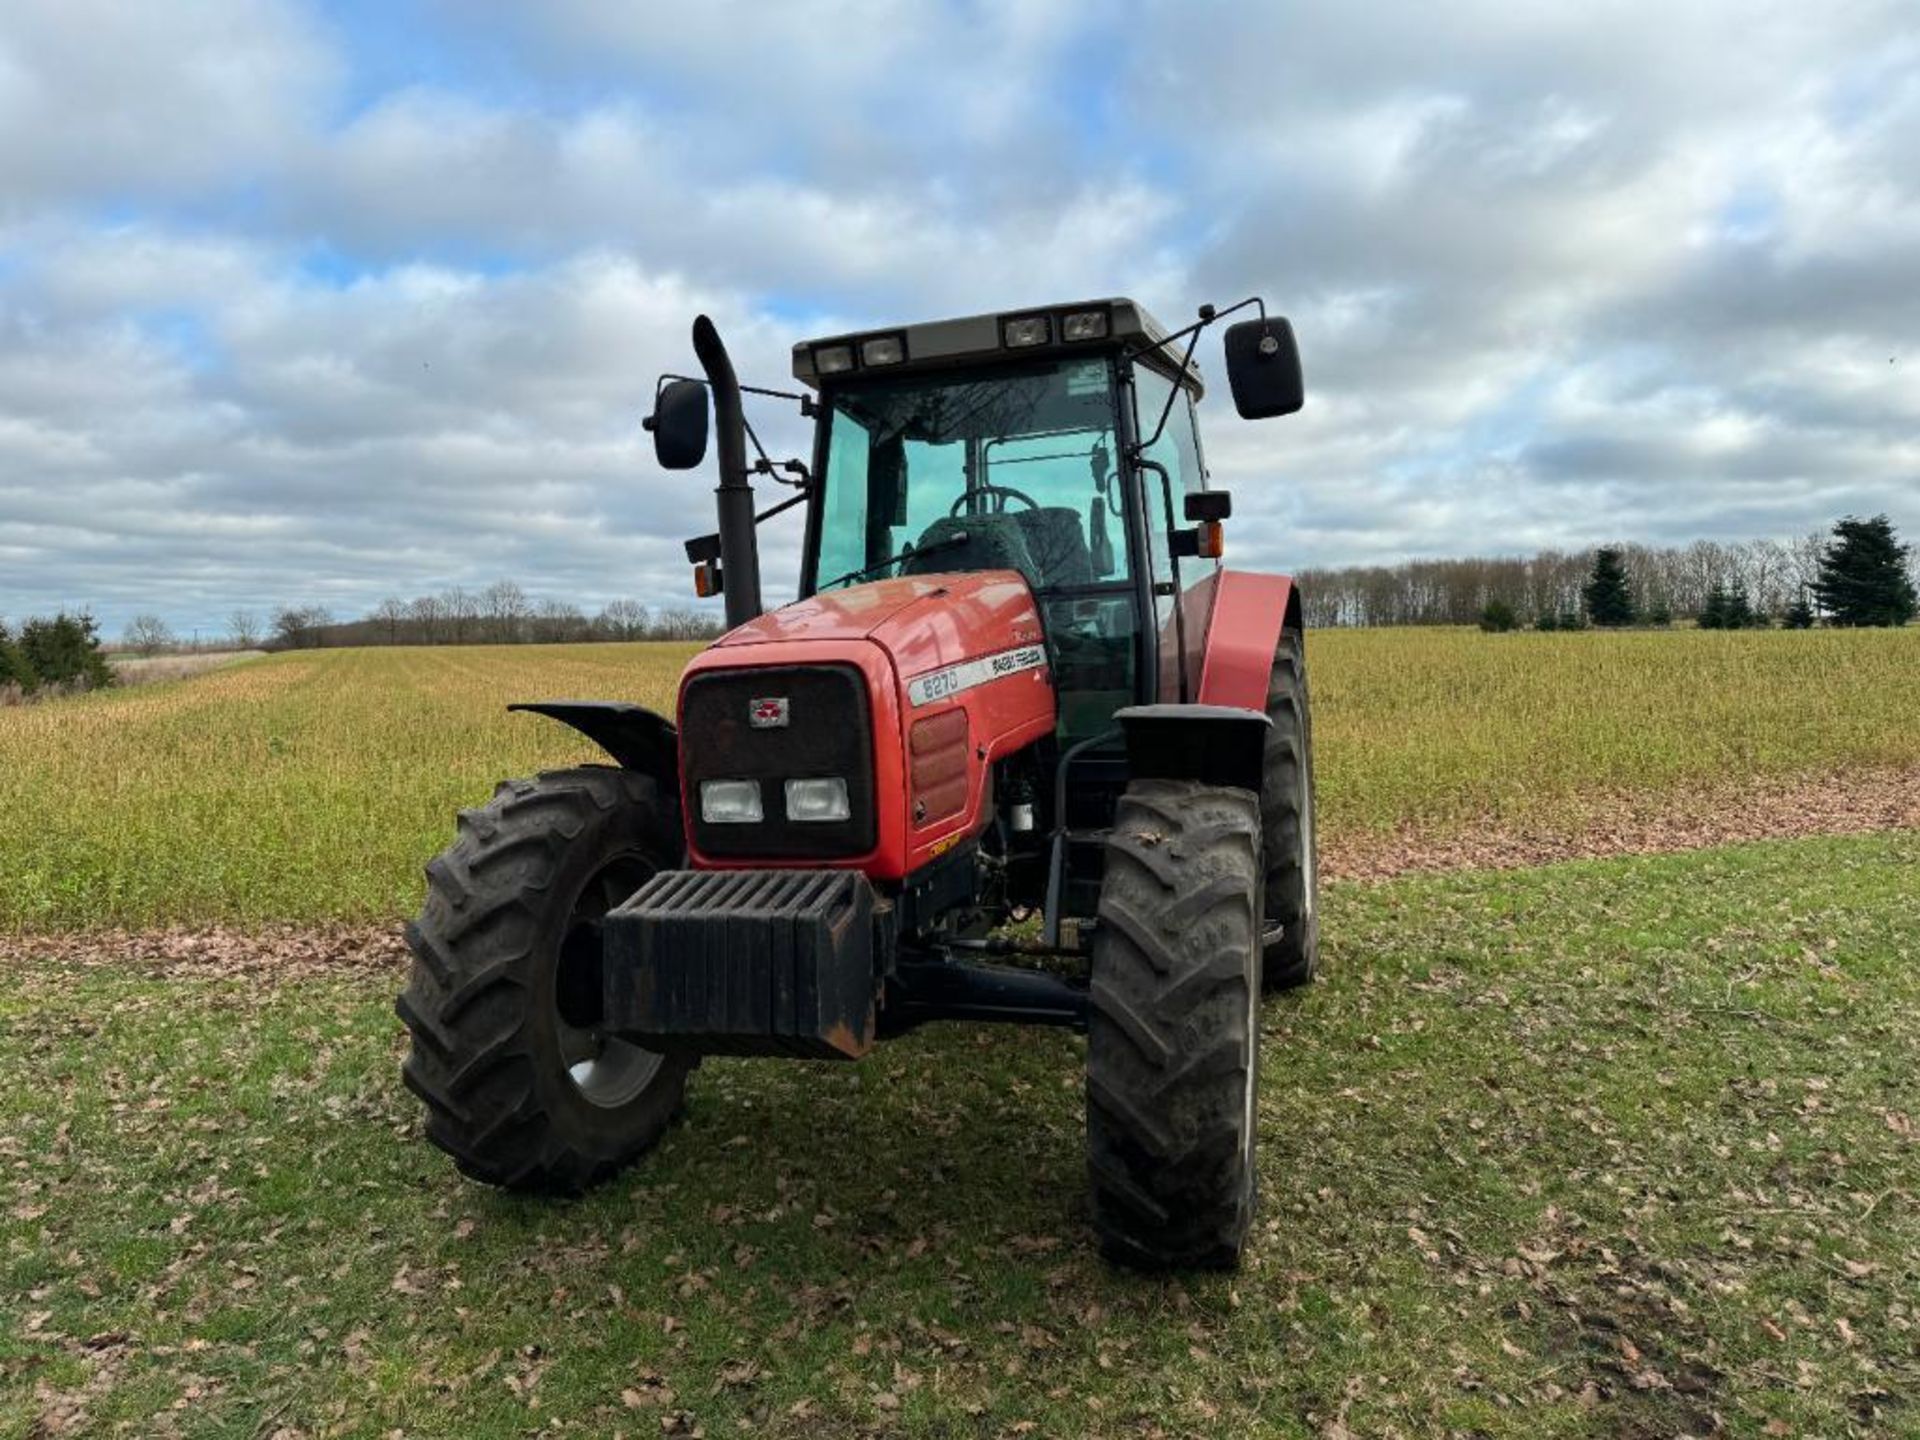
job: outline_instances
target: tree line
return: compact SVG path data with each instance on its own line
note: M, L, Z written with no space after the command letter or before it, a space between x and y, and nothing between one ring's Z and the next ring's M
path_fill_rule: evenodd
M1864 520L1848 517L1828 532L1817 531L1792 541L1763 540L1729 543L1701 540L1680 548L1625 544L1574 550L1545 549L1529 556L1420 560L1391 565L1308 569L1297 573L1309 626L1478 625L1491 607L1512 617L1512 624L1558 628L1570 618L1577 625L1588 616L1586 590L1603 549L1617 565L1626 603L1643 624L1707 618L1709 626L1731 611L1792 623L1803 605L1811 622L1842 617L1847 585L1823 590L1823 563L1838 544L1860 552L1880 579L1861 582L1890 588L1892 613L1899 614L1901 593L1909 605L1920 582L1920 552L1899 543L1887 516Z
M723 628L717 618L682 605L653 610L632 599L615 599L591 615L568 601L532 598L515 581L502 580L477 591L458 587L408 600L392 595L359 619L338 620L325 606L285 606L272 611L264 628L252 611L238 610L229 619L229 637L239 649L262 644L277 649L380 645L544 644L650 640L691 641L715 638Z

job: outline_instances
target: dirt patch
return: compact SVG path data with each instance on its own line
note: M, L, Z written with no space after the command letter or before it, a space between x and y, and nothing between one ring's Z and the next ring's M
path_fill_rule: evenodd
M1568 860L1689 851L1745 841L1863 833L1920 828L1920 771L1906 770L1758 781L1648 797L1600 797L1583 801L1578 814L1553 823L1522 827L1493 818L1443 834L1425 833L1411 826L1383 833L1329 837L1322 842L1321 867L1325 878L1378 880L1415 872L1523 868Z
M252 932L220 927L139 931L108 930L24 935L0 935L0 964L22 961L51 962L87 968L109 967L160 977L209 979L269 976L279 979L298 979L350 970L399 975L408 957L398 924L313 926L282 925Z

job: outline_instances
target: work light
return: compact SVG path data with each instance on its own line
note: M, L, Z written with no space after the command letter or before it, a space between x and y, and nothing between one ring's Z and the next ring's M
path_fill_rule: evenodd
M1107 335L1109 322L1107 310L1094 310L1067 314L1062 320L1062 338L1069 343L1103 338Z
M897 335L883 335L866 339L860 343L860 354L862 366L875 367L902 363L906 357L904 338Z
M854 364L853 348L849 345L842 344L817 347L814 352L815 369L821 376L852 371Z
M701 782L699 787L702 819L710 824L740 824L762 822L763 812L759 784L753 780L709 780Z
M785 783L786 814L789 821L832 822L849 820L851 814L847 781L841 777L788 779Z
M1050 339L1050 322L1046 314L1010 318L1003 323L1003 343L1010 348L1026 347L1046 344Z

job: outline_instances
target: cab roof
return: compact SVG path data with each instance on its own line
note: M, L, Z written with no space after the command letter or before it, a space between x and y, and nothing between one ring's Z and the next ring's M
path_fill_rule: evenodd
M793 347L793 377L812 387L849 380L913 374L1005 359L1047 358L1119 348L1135 354L1164 341L1169 332L1137 302L1121 296L1098 299L865 330L800 342ZM1065 339L1067 319L1105 313L1105 333L1082 339ZM898 340L904 357L882 364L866 365L863 354L869 341ZM1044 320L1044 340L1021 344L1009 344L1010 326ZM1178 345L1157 351L1152 359L1171 377L1179 367ZM1189 362L1180 378L1197 400L1205 389L1197 366ZM846 365L822 372L820 357L825 350L830 368L836 359L846 359Z

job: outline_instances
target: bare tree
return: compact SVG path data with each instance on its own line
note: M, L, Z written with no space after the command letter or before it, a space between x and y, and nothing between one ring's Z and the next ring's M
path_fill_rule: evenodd
M445 623L448 639L455 645L466 643L471 639L478 608L473 597L461 586L452 586L437 597L441 615Z
M175 643L175 638L170 628L161 617L151 614L139 614L129 622L123 638L126 645L143 656L150 657Z
M645 634L649 619L646 607L631 599L617 599L608 603L603 609L600 616L603 632L616 639L625 640L636 640Z
M312 648L322 643L322 630L333 623L333 616L324 606L305 607L281 607L272 616L272 626L276 640L286 648Z
M428 644L439 644L445 636L446 603L443 598L424 594L412 601L408 608L421 642Z
M384 628L388 645L399 644L400 628L409 618L410 608L406 602L396 597L389 597L382 600L374 610L372 618Z
M481 595L481 605L488 621L491 632L490 638L498 643L513 643L519 639L522 622L528 614L529 606L525 593L517 583L504 579L491 584Z
M228 618L228 639L235 649L251 649L259 644L261 637L260 623L254 613L246 609L235 609Z
M530 626L532 637L537 643L568 643L586 638L587 628L585 617L578 608L568 603L549 599L541 602L535 607Z

